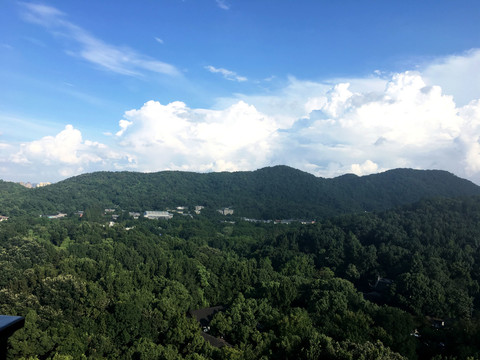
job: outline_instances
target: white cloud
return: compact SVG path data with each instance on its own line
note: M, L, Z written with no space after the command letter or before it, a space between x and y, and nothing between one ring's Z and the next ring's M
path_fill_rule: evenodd
M272 146L275 150L269 164L284 163L326 177L336 176L349 172L361 174L401 167L444 169L480 183L480 117L478 100L465 103L456 101L463 96L457 91L444 91L432 74L436 64L441 64L442 73L447 74L450 66L451 74L458 75L463 63L468 69L457 84L466 83L472 90L468 99L480 99L480 81L469 82L468 73L474 79L479 76L475 66L479 52L473 50L462 56L446 58L424 67L427 75L422 72L407 72L392 74L388 77L383 73L366 78L336 79L320 82L299 80L291 77L285 86L266 95L237 95L233 98L220 98L215 106L221 107L239 100L252 104L261 112L274 119L280 129L277 139Z
M217 6L222 9L225 10L229 10L230 8L230 7L225 0L216 0Z
M120 150L114 151L105 146L82 139L80 132L71 126L55 136L47 137L22 145L20 150L13 152L14 146L0 145L2 152L11 154L18 169L27 164L37 169L45 167L63 174L98 169L134 169L142 171L158 171L168 169L179 169L197 171L250 170L276 164L286 164L327 178L350 172L360 175L401 167L444 169L480 183L480 88L475 65L480 51L472 51L464 55L446 58L424 67L421 71L392 74L388 79L384 73L367 78L337 79L321 82L299 80L291 77L286 85L265 95L237 95L232 98L217 99L215 110L189 108L185 103L177 101L164 105L156 101L148 101L140 108L127 111L119 122L119 127L111 132ZM207 66L207 70L235 81L248 80L229 70ZM461 89L456 91L456 75L472 92L466 98ZM126 68L133 71L158 66L144 61L141 66ZM5 155L0 161L0 167L6 167ZM113 61L110 66L114 68L123 66ZM60 16L54 12L50 15L46 14L56 19ZM135 64L130 58L126 63ZM458 101L463 97L467 102Z
M275 164L287 164L323 177L331 177L350 172L363 175L400 167L445 169L476 181L480 181L480 101L475 101L465 106L457 106L452 96L444 94L440 86L428 86L419 72L405 72L392 75L391 79L353 79L352 83L339 83L332 85L290 79L288 86L278 93L270 96L243 96L244 100L224 99L217 104L218 110L192 109L182 102L175 102L165 105L150 100L141 109L128 111L120 122L117 137L121 145L139 159L138 169L153 171L165 169L185 169L198 171L221 170L250 170Z
M465 154L465 157L463 162L467 176L470 176L480 178L480 104L480 100L474 100L467 105L460 109L460 115L465 121L462 133L459 139L459 144Z
M287 82L274 91L268 91L268 95L262 94L236 94L234 98L218 98L215 107L218 108L223 108L241 100L247 103L252 104L261 112L275 119L279 124L281 128L290 128L297 120L308 116L313 107L318 106L313 104L317 101L321 101L325 94L338 84L348 82L350 91L356 91L370 94L375 93L380 93L384 90L388 80L372 77L364 78L342 79L333 79L323 82L300 80L290 75Z
M149 101L140 108L127 111L111 136L116 143L117 150L100 143L83 139L79 130L70 125L56 135L25 143L18 147L4 142L0 144L3 155L0 159L0 166L21 174L54 171L60 176L68 176L82 172L108 169L150 171L173 169L196 171L222 171L251 170L276 164L286 164L325 177L337 176L349 172L362 175L399 167L447 170L480 183L480 99L458 107L452 96L445 95L440 87L427 85L420 73L406 72L393 75L389 80L381 79L385 86L380 90L376 80L357 80L351 84L343 82L332 85L310 82L302 82L294 79L281 91L271 96L245 97L248 101L234 99L226 105L217 104L217 110L191 108L179 100L165 105L155 101Z
M24 10L24 18L28 21L43 26L58 36L62 36L74 41L79 46L78 50L68 49L67 53L80 57L106 70L129 76L142 76L144 71L149 71L174 76L181 75L176 67L170 64L156 60L139 53L132 49L127 47L121 47L108 44L97 38L96 38L80 27L66 20L66 15L62 12L55 8L45 5L29 3L22 3Z
M240 76L236 73L230 70L229 70L222 68L217 68L213 66L210 65L205 67L206 69L212 73L218 73L222 75L225 79L232 81L243 82L248 80L245 76Z
M359 176L361 176L378 172L378 164L375 163L370 160L366 160L363 164L352 164L351 168L351 172Z
M480 98L480 63L480 49L472 49L460 55L454 55L443 57L424 65L421 71L424 78L427 83L441 86L446 93L453 95L456 102L460 105L466 105L471 101Z
M64 129L55 136L46 136L38 140L21 144L21 150L12 156L12 161L16 163L40 163L45 165L58 164L70 166L85 165L90 163L101 162L106 155L110 155L105 145L100 143L82 139L81 131L68 124Z
M471 104L467 107L457 107L452 97L444 94L439 86L427 86L419 73L404 72L393 76L382 92L351 92L349 84L338 84L322 96L307 99L305 108L311 112L282 134L278 147L278 157L288 163L323 176L334 176L349 172L353 172L360 175L387 169L401 167L446 169L460 175L479 179L480 164L478 140L480 125L480 115L477 102Z
M61 17L65 16L65 14L59 10L53 7L41 4L29 3L20 3L29 10L22 14L26 20L33 23L48 27L55 23L59 22Z
M0 162L6 162L11 168L20 173L41 174L46 174L50 179L55 178L69 176L96 169L115 169L120 162L124 166L128 166L127 155L112 150L104 144L83 139L80 130L76 129L71 125L67 125L64 130L53 136L46 136L34 141L23 143L18 147L9 146L9 159L0 159Z
M241 101L223 110L191 109L181 102L175 102L165 105L155 101L148 101L142 108L128 111L124 114L125 119L120 121L120 130L117 134L120 145L137 155L138 161L138 168L143 171L154 171L162 169L179 169L201 171L245 170L264 166L271 155L271 146L275 141L277 126L274 120L258 112L256 108Z
M164 40L158 37L155 37L155 39L158 43L163 44L164 44Z

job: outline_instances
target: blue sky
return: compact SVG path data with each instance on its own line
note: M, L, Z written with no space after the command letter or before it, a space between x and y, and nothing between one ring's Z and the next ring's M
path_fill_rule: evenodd
M65 1L23 2L6 0L0 6L0 178L11 181L56 181L81 173L103 170L156 171L169 169L195 171L223 171L250 170L284 163L326 178L351 172L362 175L400 167L447 170L480 184L480 1L341 1L233 0Z

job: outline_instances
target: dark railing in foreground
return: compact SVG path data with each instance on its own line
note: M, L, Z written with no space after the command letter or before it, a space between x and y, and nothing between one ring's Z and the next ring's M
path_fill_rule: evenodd
M0 360L6 360L7 352L8 338L17 330L23 327L25 322L25 317L15 316L0 315Z

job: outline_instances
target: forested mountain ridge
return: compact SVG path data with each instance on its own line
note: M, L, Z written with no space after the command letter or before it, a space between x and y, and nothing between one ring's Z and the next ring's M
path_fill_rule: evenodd
M429 170L396 169L377 174L360 177L350 174L331 179L322 178L285 166L275 166L252 171L237 172L199 173L176 171L165 171L154 173L116 172L98 172L76 176L46 187L34 189L22 189L7 182L0 182L0 213L11 215L26 213L37 214L59 211L67 213L92 207L118 207L124 210L135 211L162 209L166 207L203 205L212 209L228 206L233 207L239 216L268 219L281 218L324 218L346 213L383 210L414 202L423 198L480 195L480 187L445 171Z
M162 172L153 174L100 172L78 176L44 188L28 189L12 183L0 182L0 206L22 215L0 222L0 314L26 316L26 326L10 338L8 359L172 359L176 360L361 359L433 359L452 360L480 358L480 199L478 186L445 172L401 169L363 177L348 175L326 180L280 165L251 172L198 174L185 172ZM116 219L102 208L113 207L124 210L146 210L197 203L211 209L193 217L175 216L169 220L135 219L118 210ZM312 214L325 217L314 224L281 224L243 221L242 213L270 217L275 209L291 217ZM191 310L223 305L223 309L210 321L208 333L233 345L219 348L209 342L196 320L188 316ZM36 213L70 212L86 209L83 217L73 215L58 219L39 218ZM239 215L228 221L214 210L222 206L233 206ZM94 207L99 211L92 217L87 209ZM386 211L363 211L385 207Z

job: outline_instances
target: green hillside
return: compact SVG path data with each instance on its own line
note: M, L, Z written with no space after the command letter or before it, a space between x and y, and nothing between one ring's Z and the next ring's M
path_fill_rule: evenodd
M384 212L344 215L307 225L298 224L253 223L240 220L226 223L215 216L185 217L177 216L167 221L120 219L111 226L105 226L111 216L101 216L96 220L75 216L54 220L36 216L16 217L0 223L0 314L25 316L25 327L10 337L7 359L122 359L222 360L295 359L448 360L477 359L480 350L480 196L426 200ZM207 311L211 306L219 310L204 329L190 314L193 310Z
M361 177L350 174L331 179L322 178L285 166L275 166L248 172L195 173L191 172L167 171L152 173L118 172L99 172L77 176L46 187L35 189L21 189L16 184L0 182L0 213L11 215L24 213L39 214L54 212L71 212L92 207L116 207L130 211L159 210L167 207L203 205L207 208L234 207L236 215L263 219L286 218L322 218L345 213L382 210L414 202L427 197L450 197L480 195L480 187L445 171L400 169L388 171L383 173Z

